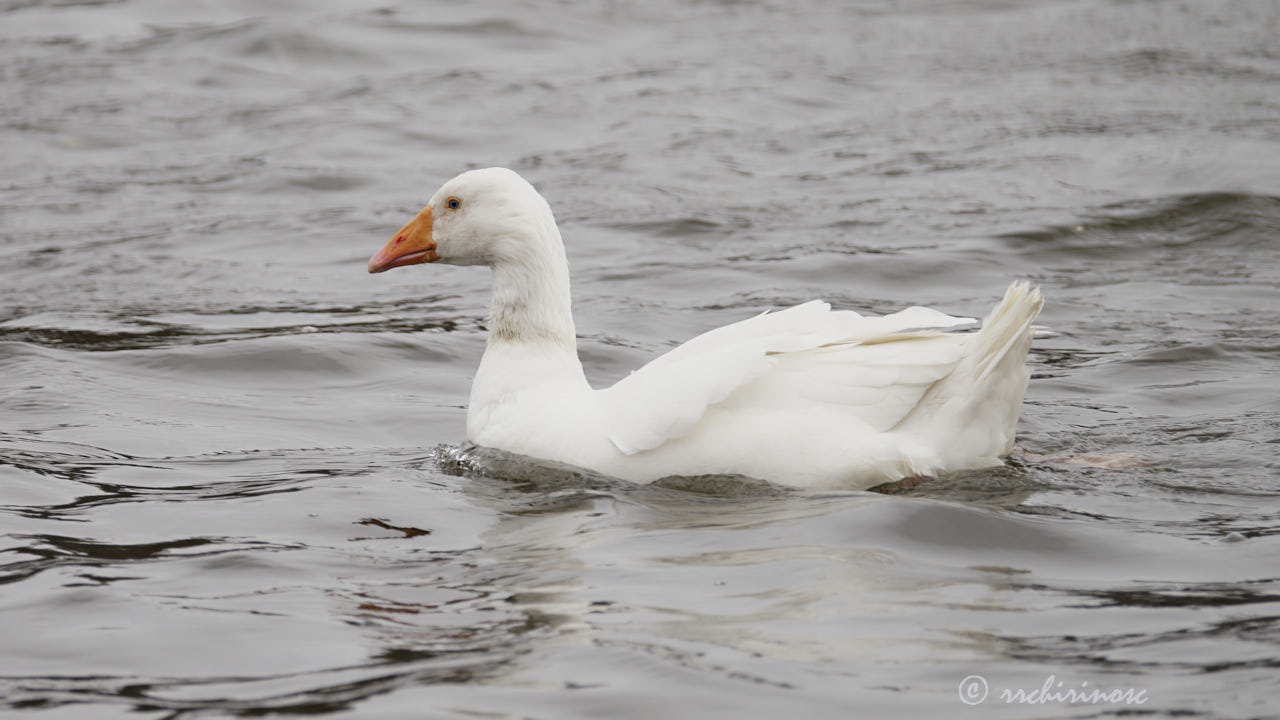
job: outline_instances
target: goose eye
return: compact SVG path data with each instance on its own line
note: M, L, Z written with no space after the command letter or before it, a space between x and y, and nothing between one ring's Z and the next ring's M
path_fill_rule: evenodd
M460 208L461 202L459 198L450 196L446 201L446 207L451 210L456 210Z

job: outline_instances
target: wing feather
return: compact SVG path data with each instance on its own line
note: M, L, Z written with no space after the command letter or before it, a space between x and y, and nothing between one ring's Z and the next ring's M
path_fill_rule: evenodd
M601 391L608 438L618 450L628 455L648 450L693 431L709 407L720 404L740 412L764 412L807 407L816 402L847 415L849 420L883 430L893 426L915 406L928 387L951 371L960 358L967 336L942 332L974 323L973 319L952 317L928 308L914 307L883 317L866 317L851 311L832 311L825 302L813 301L777 312L764 314L704 333L645 365L610 388Z

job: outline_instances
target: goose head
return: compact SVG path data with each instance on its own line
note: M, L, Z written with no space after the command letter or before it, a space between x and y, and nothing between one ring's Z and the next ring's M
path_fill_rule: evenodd
M421 212L400 229L369 261L368 272L377 273L398 267L424 263L439 263L455 265L481 265L493 267L524 263L550 253L563 255L563 249L553 215L545 199L522 177L509 169L495 167L464 172L445 183Z

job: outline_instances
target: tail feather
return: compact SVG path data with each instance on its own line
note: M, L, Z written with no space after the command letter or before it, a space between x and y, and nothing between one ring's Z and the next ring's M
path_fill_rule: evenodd
M1032 334L1032 322L1043 308L1043 299L1038 288L1033 288L1025 281L1019 281L1010 285L1003 299L984 320L982 328L976 336L971 356L978 362L976 382L981 383L1000 365L1014 347L1029 344ZM1023 362L1022 353L1019 353L1016 362Z
M1022 280L1012 284L984 321L982 328L968 339L964 358L950 374L930 388L917 406L895 429L932 450L932 465L955 469L991 465L1012 449L1014 434L1029 376L1024 360L1036 330L1032 324L1044 304L1040 292Z

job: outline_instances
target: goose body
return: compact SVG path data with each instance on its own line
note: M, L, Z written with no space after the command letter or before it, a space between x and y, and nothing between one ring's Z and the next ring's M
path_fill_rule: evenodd
M671 475L740 474L794 486L862 489L901 478L996 465L1012 448L1015 427L1029 375L1024 363L1042 301L1038 291L1021 282L1011 285L977 332L957 333L976 323L919 306L879 317L837 310L817 300L708 331L655 359L609 388L593 389L587 381L577 354L565 250L550 207L532 186L511 170L491 168L463 173L442 186L428 205L369 261L370 272L426 262L491 266L493 273L490 336L471 388L467 420L468 439L479 445L580 466L630 481L647 482Z

